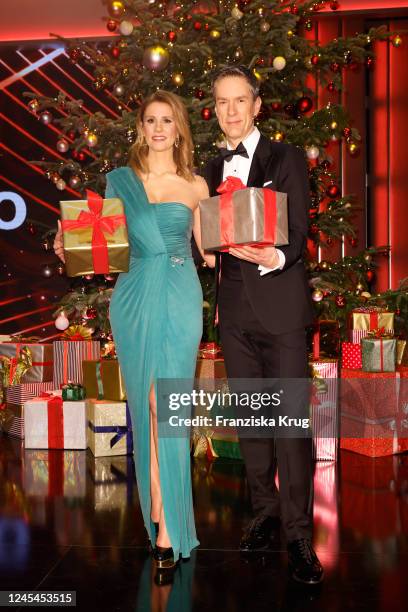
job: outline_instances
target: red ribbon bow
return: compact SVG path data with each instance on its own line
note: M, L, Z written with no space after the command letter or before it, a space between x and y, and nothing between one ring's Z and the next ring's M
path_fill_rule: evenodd
M70 231L91 226L93 228L92 235L92 250L93 266L95 274L105 274L109 273L109 265L107 241L106 242L105 233L112 234L120 226L125 224L126 220L125 215L118 215L102 216L103 208L103 198L98 194L86 189L88 210L82 210L76 220L62 220L62 227L63 231Z

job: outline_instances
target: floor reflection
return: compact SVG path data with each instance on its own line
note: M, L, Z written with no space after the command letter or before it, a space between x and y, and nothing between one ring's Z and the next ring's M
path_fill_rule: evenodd
M132 460L125 457L95 458L87 451L24 451L20 440L0 435L0 589L76 590L79 610L143 611L258 610L336 610L351 609L385 611L399 609L406 598L408 507L408 454L374 459L343 451L338 463L322 462L316 464L315 477L314 533L315 545L326 571L326 580L319 590L294 589L287 580L284 538L269 552L248 562L239 557L238 546L242 528L250 517L250 502L243 463L235 460L193 460L192 472L197 529L201 544L189 560L179 564L170 585L158 587L153 565L146 548L146 537L141 518Z

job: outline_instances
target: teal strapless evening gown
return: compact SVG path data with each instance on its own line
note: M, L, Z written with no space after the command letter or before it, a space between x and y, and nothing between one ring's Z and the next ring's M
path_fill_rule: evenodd
M191 379L192 388L198 348L202 333L202 291L191 254L190 244L193 222L193 211L184 204L173 202L149 203L143 184L130 167L122 167L107 174L106 197L118 197L123 201L127 220L130 246L130 265L128 273L120 273L114 289L110 305L110 318L113 336L126 388L133 429L135 466L140 502L145 525L154 546L155 542L154 526L151 520L150 470L149 393L151 385L161 378ZM158 453L161 489L166 525L175 556L189 557L191 550L199 544L196 535L192 498L190 464L190 436L186 436L169 438L159 436Z

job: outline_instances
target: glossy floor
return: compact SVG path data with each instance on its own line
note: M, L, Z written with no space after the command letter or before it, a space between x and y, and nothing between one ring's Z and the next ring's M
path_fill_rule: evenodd
M96 459L87 451L24 451L17 439L0 435L0 590L76 591L78 610L160 612L164 610L226 612L261 610L338 611L342 610L397 611L408 609L408 454L374 459L343 451L338 463L317 463L315 476L314 542L326 574L325 583L318 589L296 588L287 581L284 541L264 556L247 561L240 557L237 547L242 528L250 517L249 497L242 462L230 460L193 460L192 467L197 529L201 544L189 561L181 563L170 586L156 587L139 509L132 462L123 457Z

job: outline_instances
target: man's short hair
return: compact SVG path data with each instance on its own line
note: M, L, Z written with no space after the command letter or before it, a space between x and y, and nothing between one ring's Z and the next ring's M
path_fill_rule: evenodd
M259 96L259 91L260 87L257 79L253 73L250 69L243 65L227 65L218 69L214 74L211 83L212 93L215 98L215 88L216 82L223 78L232 76L236 77L240 77L244 78L247 82L251 90L254 100Z

